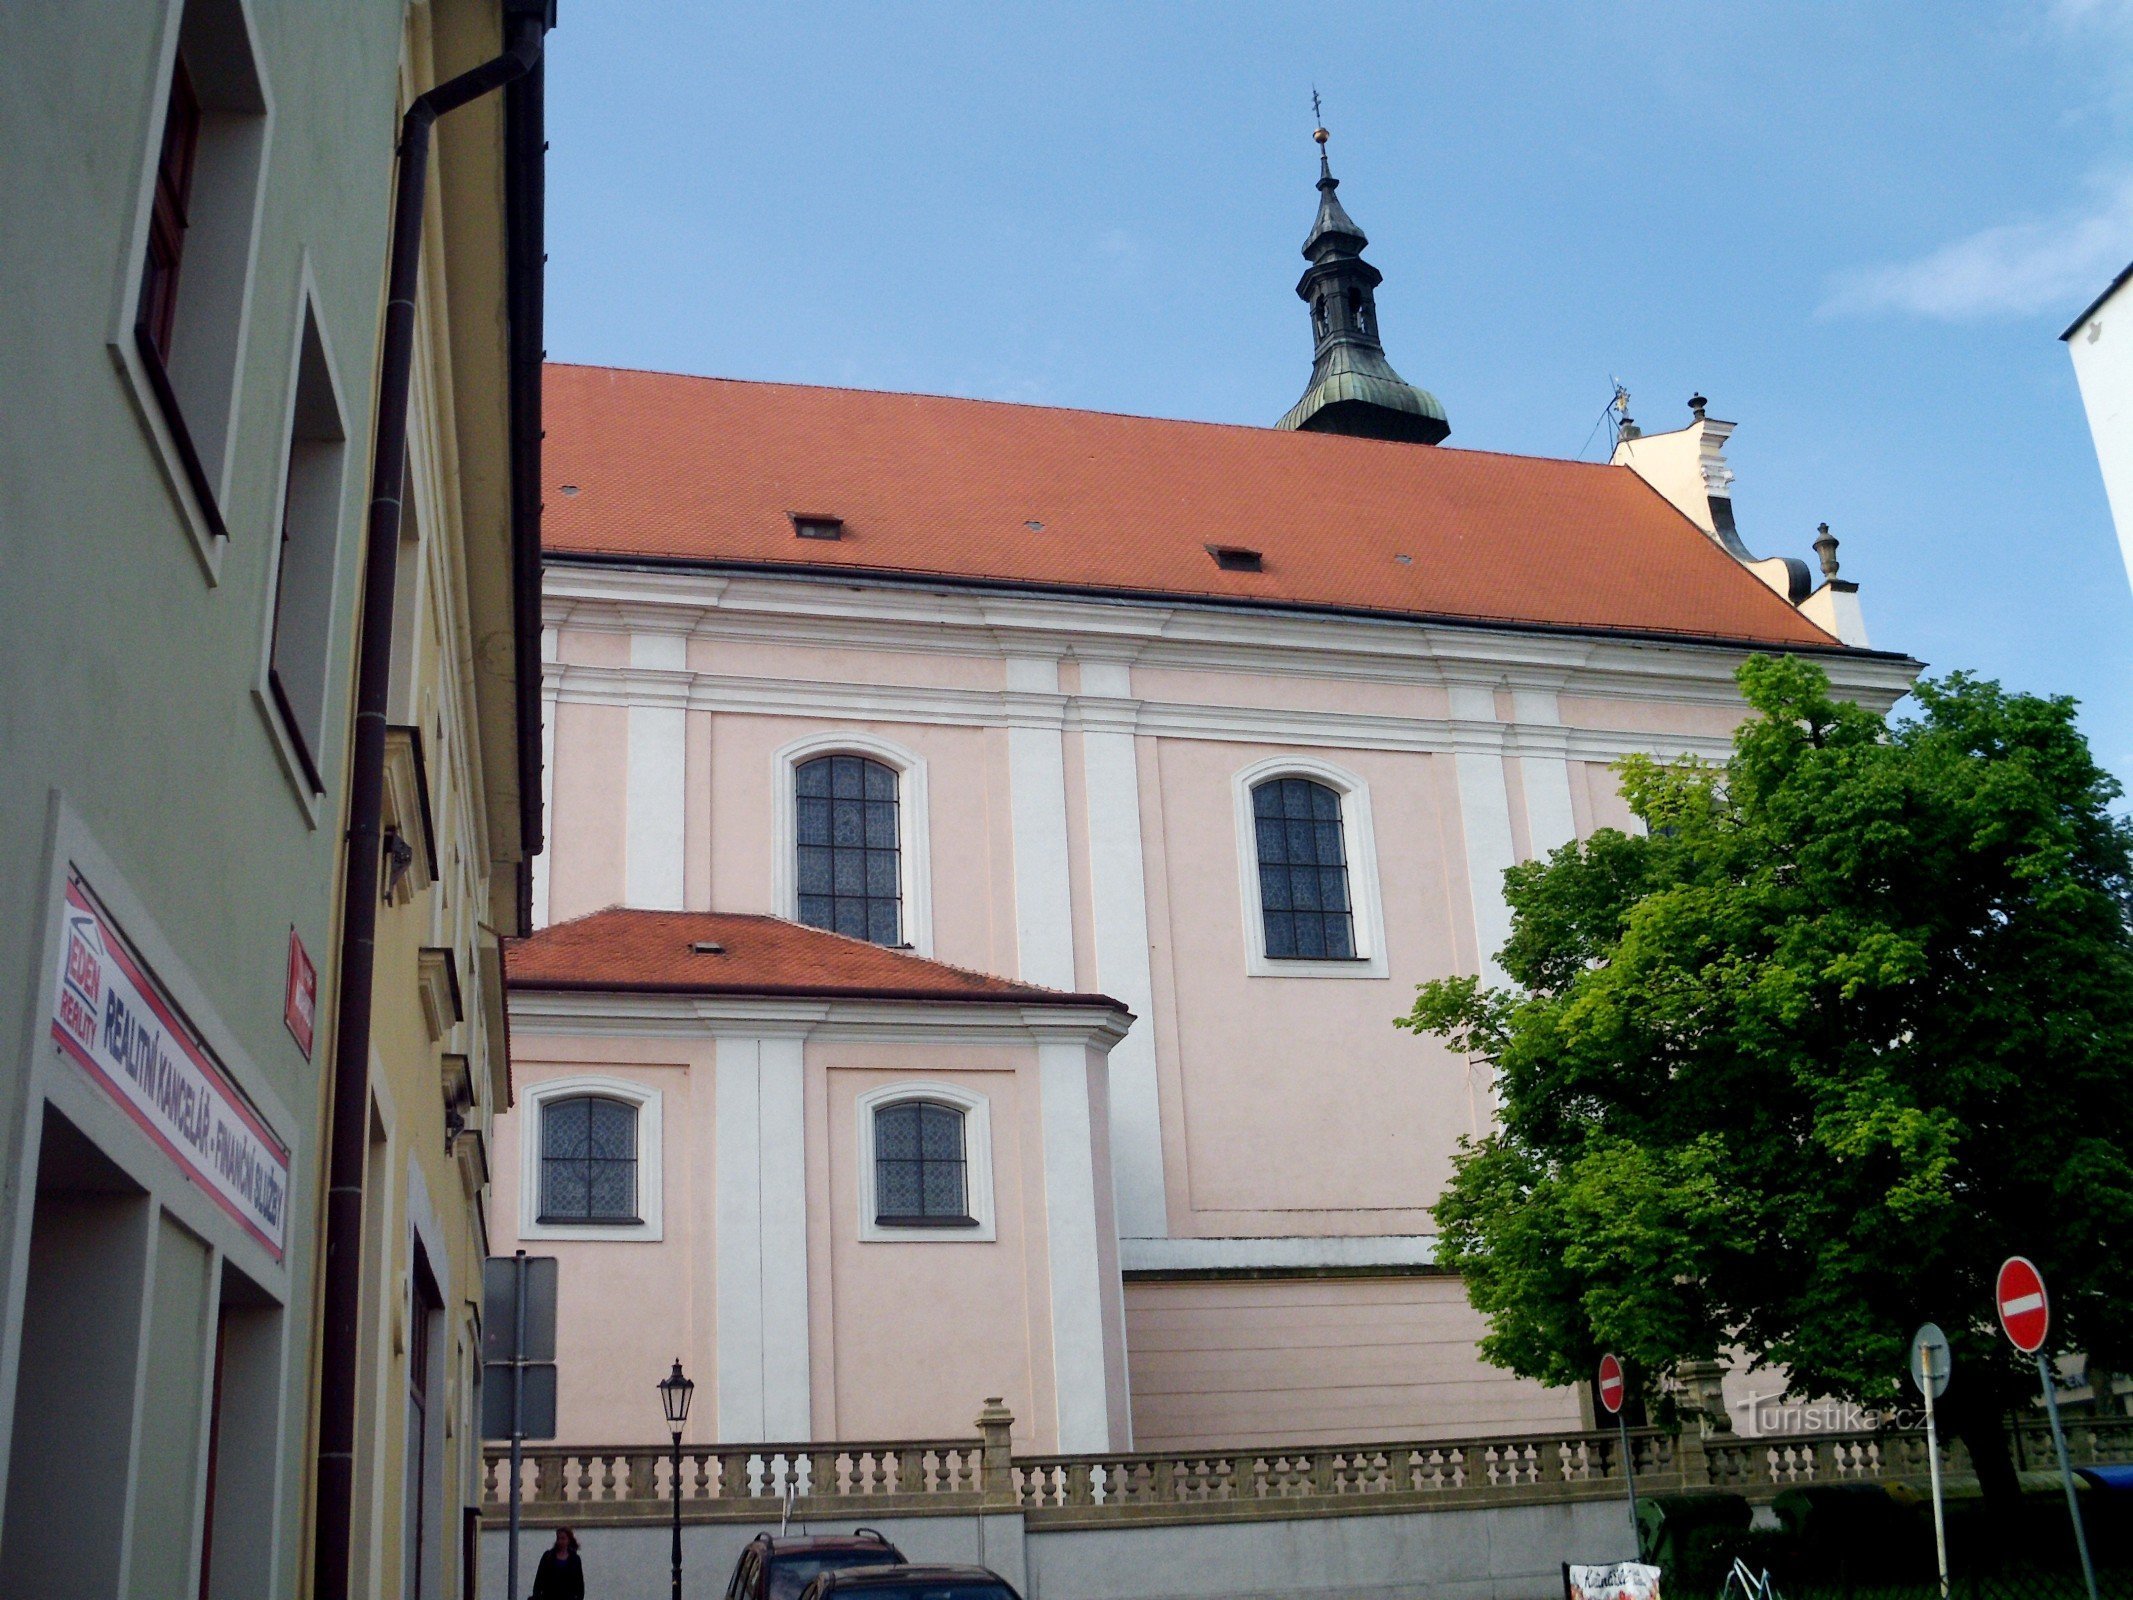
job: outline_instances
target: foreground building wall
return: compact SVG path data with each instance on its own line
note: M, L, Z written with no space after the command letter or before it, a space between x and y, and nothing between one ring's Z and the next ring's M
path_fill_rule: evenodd
M0 800L0 1566L20 1593L250 1597L304 1592L313 1512L321 1210L360 570L398 113L432 81L497 52L502 14L489 0L304 7L246 0L149 0L84 8L9 7L0 16L0 159L22 223L7 235L12 293L1 316L0 744L11 776ZM402 831L435 849L386 914L377 994L374 1204L367 1231L362 1594L458 1593L476 1472L471 1345L483 1224L479 1149L446 1156L444 1106L455 1080L478 1087L466 1117L477 1125L505 1094L495 930L512 930L521 839L515 792L492 781L513 767L511 580L505 525L501 127L495 110L439 140L425 268L398 675L408 724L425 729L427 768L404 762ZM433 950L456 961L465 1013L433 1032L422 1001ZM409 1448L413 1400L430 1418Z

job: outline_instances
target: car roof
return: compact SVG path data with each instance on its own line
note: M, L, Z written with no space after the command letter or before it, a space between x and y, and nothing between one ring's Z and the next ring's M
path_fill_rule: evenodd
M774 1536L768 1533L759 1534L750 1542L766 1546L773 1555L792 1553L822 1552L834 1550L896 1548L885 1536L871 1530L849 1534L817 1535L794 1537Z
M841 1569L824 1575L816 1581L824 1587L844 1588L894 1584L898 1582L951 1580L961 1582L985 1582L1007 1587L1006 1580L991 1570L979 1565L933 1564L899 1564L895 1565Z

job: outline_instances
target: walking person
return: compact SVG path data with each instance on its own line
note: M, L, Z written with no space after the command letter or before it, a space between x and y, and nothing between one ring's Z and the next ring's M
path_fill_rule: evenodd
M542 1553L534 1577L531 1600L584 1600L585 1589L583 1572L576 1536L567 1528L558 1528L553 1546Z

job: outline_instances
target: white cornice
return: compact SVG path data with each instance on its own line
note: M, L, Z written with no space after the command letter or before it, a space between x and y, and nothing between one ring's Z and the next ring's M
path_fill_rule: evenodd
M546 1034L654 1037L801 1037L853 1041L1031 1045L1042 1042L1072 1042L1106 1050L1126 1033L1132 1021L1125 1012L1088 1006L1006 1001L896 1001L823 998L517 990L509 998L513 1029Z
M837 722L1077 729L1235 742L1415 752L1508 754L1608 762L1634 751L1670 757L1692 754L1722 760L1731 748L1729 736L1583 728L1553 724L1296 708L1258 707L1040 694L1028 692L708 674L695 676L685 699L690 710L816 718ZM622 707L652 703L671 704L672 675L616 666L579 664L562 667L552 681L562 702Z
M1587 695L1739 706L1733 670L1750 651L1742 647L1450 624L1078 596L997 594L946 586L790 576L563 565L546 569L543 620L557 628L628 633L648 629L712 640L993 658L1031 653L1128 662L1153 667L1434 685L1462 682ZM1831 653L1817 655L1841 693L1883 710L1909 689L1913 667L1902 660Z

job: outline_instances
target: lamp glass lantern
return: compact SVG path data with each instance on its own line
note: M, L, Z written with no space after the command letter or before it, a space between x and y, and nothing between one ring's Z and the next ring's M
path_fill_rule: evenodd
M657 1385L666 1419L672 1431L681 1432L686 1422L695 1385L693 1381L685 1376L678 1358L674 1362L671 1374Z

